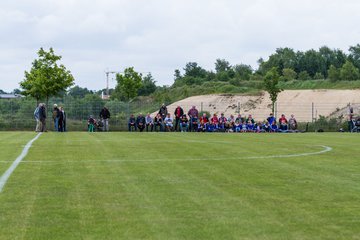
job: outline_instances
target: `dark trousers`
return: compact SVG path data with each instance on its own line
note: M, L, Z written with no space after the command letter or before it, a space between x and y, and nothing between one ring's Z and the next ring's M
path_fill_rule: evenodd
M150 131L149 130L149 126L150 126L150 130L152 133L154 125L152 124L146 124L146 132Z
M175 120L175 122L174 131L178 131L178 126L180 121L180 117L176 117Z
M129 122L128 127L129 132L133 131L137 131L137 126L134 124L130 124Z

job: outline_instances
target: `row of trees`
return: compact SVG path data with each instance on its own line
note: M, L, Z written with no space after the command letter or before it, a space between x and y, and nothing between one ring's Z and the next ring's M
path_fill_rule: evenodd
M195 62L188 62L183 69L183 75L179 69L176 69L174 74L175 82L173 86L194 85L198 85L208 81L212 81L229 82L236 86L241 85L241 81L256 80L263 80L267 72L274 68L276 68L280 77L279 81L288 81L296 79L300 80L321 79L328 79L332 81L345 80L355 80L360 79L360 45L358 44L349 48L349 54L344 53L341 49L331 49L325 46L320 48L318 51L312 49L304 52L300 51L295 51L290 48L277 48L274 54L270 55L268 60L258 59L259 67L256 71L250 65L242 64L232 65L224 59L217 59L215 63L215 71L210 70L206 70L200 66Z

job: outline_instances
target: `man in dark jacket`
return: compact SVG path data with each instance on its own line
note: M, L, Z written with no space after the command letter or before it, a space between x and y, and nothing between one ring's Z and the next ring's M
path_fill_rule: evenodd
M128 122L128 128L129 132L134 131L138 130L137 129L136 120L133 114L131 114Z
M136 120L136 123L137 127L141 133L143 131L146 125L146 121L144 115L143 117L142 113L140 113Z
M108 109L104 106L99 115L100 115L100 119L102 120L103 124L103 131L109 131L109 123L110 113Z
M168 111L166 105L165 106L164 102L159 110L159 112L158 112L161 116L163 120L164 120L168 113Z
M40 132L45 132L46 130L46 111L45 104L43 103L41 103L39 108L39 112L40 128Z
M54 104L53 111L54 128L54 131L59 131L59 125L60 115L60 111L57 105L58 104Z
M178 131L178 126L180 119L184 114L183 110L180 106L176 106L178 107L176 108L174 113L175 119L176 120L175 123L175 131Z

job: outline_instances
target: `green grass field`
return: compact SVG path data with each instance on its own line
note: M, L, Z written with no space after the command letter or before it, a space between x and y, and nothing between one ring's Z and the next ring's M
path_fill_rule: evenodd
M77 133L44 133L34 144L26 157L12 174L0 195L0 239L194 239L360 239L360 135L335 133L311 134L253 134L131 133ZM35 133L13 132L0 132L0 177L21 152L28 141L35 137Z

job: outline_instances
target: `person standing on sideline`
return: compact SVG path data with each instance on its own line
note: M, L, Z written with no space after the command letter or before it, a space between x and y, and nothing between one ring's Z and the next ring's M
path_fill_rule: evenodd
M349 132L353 132L352 131L354 127L353 118L354 120L354 112L352 107L349 108L348 121L348 126Z
M175 124L174 131L178 131L178 127L180 120L180 119L183 115L184 114L183 110L180 106L176 106L178 107L176 108L174 113L175 119Z
M59 119L58 130L59 132L63 132L63 125L64 117L62 111L62 107L59 107Z
M63 118L62 123L62 132L66 132L66 114L63 107L60 107L60 111L62 115L62 120Z
M197 124L194 123L198 121L198 113L199 115L198 111L195 106L191 106L193 107L188 111L188 115L190 119L190 129L189 127L190 131L196 130L194 129L196 128L197 130Z
M110 113L108 109L104 106L100 113L100 119L102 120L103 124L103 131L106 132L104 131L109 131L109 123Z
M165 119L168 113L167 107L166 107L165 103L163 103L159 110L159 112L158 112L161 116L163 120Z
M40 103L39 112L40 128L39 126L40 132L46 132L46 107L44 103Z
M54 103L53 112L54 127L54 131L59 131L59 123L60 115L60 111L56 103L55 105Z
M34 112L34 116L36 121L36 127L35 132L40 132L40 123L39 112L41 104L39 104L36 108Z

